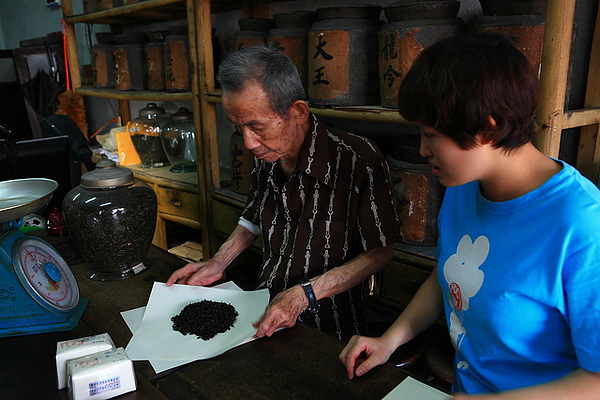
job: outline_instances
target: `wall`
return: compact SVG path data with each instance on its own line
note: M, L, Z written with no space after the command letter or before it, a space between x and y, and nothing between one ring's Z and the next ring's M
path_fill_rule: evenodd
M12 49L20 47L20 41L30 39L45 37L50 33L62 31L62 11L60 7L46 7L46 0L0 0L0 49ZM78 48L82 58L81 63L89 63L90 58L89 56L90 52L86 43L83 40L78 43ZM78 0L73 0L74 13L82 13L82 1ZM85 38L85 26L79 23L76 27L78 37Z
M21 40L42 37L46 36L49 32L61 31L61 24L62 12L60 7L47 8L45 0L26 0L27 7L24 7L24 0L1 0L0 5L0 48L11 49L18 47Z

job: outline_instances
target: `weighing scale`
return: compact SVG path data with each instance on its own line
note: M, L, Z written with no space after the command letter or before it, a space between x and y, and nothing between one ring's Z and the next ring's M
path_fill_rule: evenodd
M45 207L59 185L54 180L41 178L19 179L0 182L0 223L2 227L0 234L0 337L24 335L55 331L68 331L76 327L89 301L85 298L80 298L78 285L67 263L53 247L41 239L31 236L26 236L18 229L19 221L25 216Z

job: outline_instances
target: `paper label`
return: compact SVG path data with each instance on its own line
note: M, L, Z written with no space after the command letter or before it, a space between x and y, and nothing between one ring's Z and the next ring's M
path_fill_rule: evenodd
M105 392L121 388L120 376L116 376L116 377L105 379L95 382L90 382L88 385L89 395L92 396Z

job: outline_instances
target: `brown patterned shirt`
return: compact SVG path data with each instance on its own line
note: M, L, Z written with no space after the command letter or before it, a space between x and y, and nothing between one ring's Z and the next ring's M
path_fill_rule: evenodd
M296 168L288 180L278 162L270 163L255 159L248 203L239 222L261 236L263 244L263 260L258 279L257 288L269 288L271 296L299 283L300 279L317 276L356 257L365 251L393 244L399 238L399 224L393 197L389 170L382 154L369 139L337 130L327 126L312 116L311 126L300 151ZM349 290L319 301L321 306L319 313L303 312L298 319L336 336L343 341L355 334L363 334L366 323L365 299L367 286L363 283Z

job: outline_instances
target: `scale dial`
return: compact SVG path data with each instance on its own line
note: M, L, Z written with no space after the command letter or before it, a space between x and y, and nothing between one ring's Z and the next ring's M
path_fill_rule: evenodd
M76 280L67 263L54 248L44 241L35 237L23 237L15 242L12 248L12 258L14 271L24 288L40 305L53 312L68 312L77 306L79 301L79 290Z

